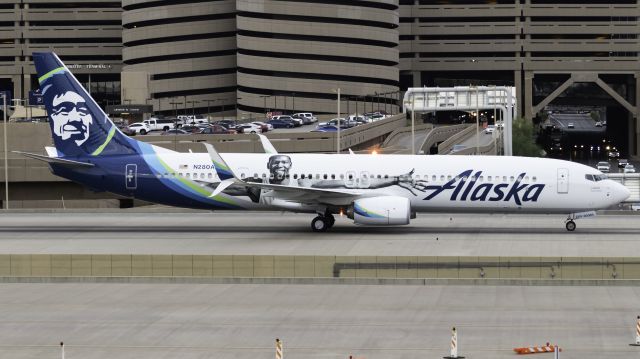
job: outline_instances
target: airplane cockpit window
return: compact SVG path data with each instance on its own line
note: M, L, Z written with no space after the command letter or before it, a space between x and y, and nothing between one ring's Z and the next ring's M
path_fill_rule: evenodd
M532 179L533 182L536 182L537 181L537 177L535 176L533 176Z
M585 177L587 180L596 182L600 181L605 180L607 179L606 175L592 174L586 174Z

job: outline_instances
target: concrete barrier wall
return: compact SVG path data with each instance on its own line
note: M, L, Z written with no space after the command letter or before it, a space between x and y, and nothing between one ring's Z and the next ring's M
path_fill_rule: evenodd
M431 130L425 139L423 143L420 148L425 153L429 154L429 149L436 143L445 141L453 136L469 127L469 125L463 125L442 126L436 127Z
M419 279L521 279L544 280L562 279L567 280L640 280L640 258L548 257L406 257L384 256L295 256L235 255L102 255L80 254L26 254L14 255L0 255L0 277L195 277L218 278L359 278L392 279L414 278Z
M471 135L476 129L475 125L468 125L468 128L464 129L450 137L446 140L441 143L438 147L438 154L448 154L452 149L454 145L458 143L463 139Z

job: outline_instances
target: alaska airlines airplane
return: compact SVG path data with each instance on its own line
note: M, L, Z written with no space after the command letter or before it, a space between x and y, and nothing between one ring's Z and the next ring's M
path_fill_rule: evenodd
M286 211L317 214L310 224L313 231L325 231L334 225L334 214L345 214L359 225L405 225L420 212L554 213L567 215L566 229L572 231L576 229L575 219L594 215L596 210L616 205L629 197L630 191L591 167L571 162L542 158L402 155L312 154L279 154L265 136L260 136L265 154L218 153L212 145L205 143L207 153L180 153L132 139L120 132L58 57L53 53L34 53L33 57L50 122L55 147L46 147L47 155L22 153L29 157L47 162L53 173L97 191L108 191L119 195L172 206L214 210L221 209Z

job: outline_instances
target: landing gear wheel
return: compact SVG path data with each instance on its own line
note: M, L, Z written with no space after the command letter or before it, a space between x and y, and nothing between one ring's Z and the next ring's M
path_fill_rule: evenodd
M330 227L329 225L329 221L326 217L320 216L318 216L313 219L311 223L311 227L314 232L324 232Z
M325 217L328 223L328 228L332 228L335 223L335 217L331 214L329 214L325 216Z
M576 229L576 223L572 220L568 220L565 225L567 230L568 231L572 232L573 231Z

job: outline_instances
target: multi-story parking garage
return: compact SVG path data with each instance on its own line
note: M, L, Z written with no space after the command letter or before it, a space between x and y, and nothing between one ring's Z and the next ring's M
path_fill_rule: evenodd
M90 89L95 98L103 105L120 102L120 75L122 63L122 54L121 5L120 1L87 0L78 1L30 0L5 0L0 2L0 91L9 91L13 98L26 98L30 90L37 88L37 80L30 53L37 51L56 51L73 71L81 82Z
M56 2L40 0L12 0L0 5L3 55L0 59L0 86L23 98L35 82L29 54L37 50L56 50L102 102L119 100L123 103L153 104L154 111L233 113L238 108L240 112L259 114L269 110L335 112L335 89L342 88L342 111L354 112L356 104L369 110L387 103L400 104L395 91L411 86L512 85L518 88L519 109L526 118L533 118L548 105L577 106L585 105L605 107L609 122L609 130L631 154L638 154L638 83L639 79L638 42L640 7L636 0L551 0L467 0L453 1L419 0L323 1L229 0L211 1L189 0L145 0ZM123 64L125 73L121 90L117 74Z
M605 107L610 118L609 130L631 154L637 154L639 105L637 88L640 78L638 55L639 6L636 0L592 0L588 1L566 0L470 0L448 1L425 0L413 1L400 0L400 67L402 87L419 86L514 85L518 90L519 109L526 118L533 118L549 104Z

